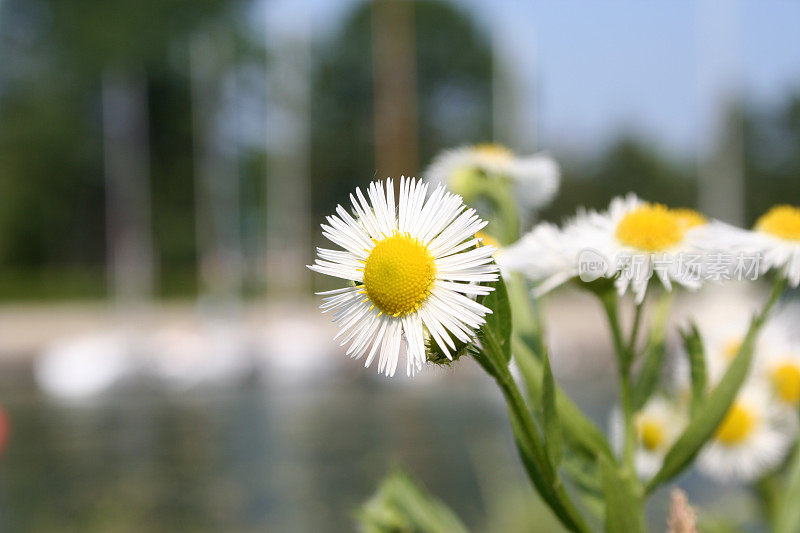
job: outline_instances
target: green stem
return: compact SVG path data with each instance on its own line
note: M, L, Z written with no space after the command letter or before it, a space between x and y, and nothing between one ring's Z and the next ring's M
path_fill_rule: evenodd
M521 444L520 449L524 463L526 459L524 452L528 450L531 456L533 473L529 472L532 481L545 500L565 526L572 531L582 533L590 530L570 499L556 470L550 462L541 436L528 407L506 363L500 346L492 330L487 328L483 337L485 343L482 351L477 358L482 367L493 377L499 386L507 403L515 432Z
M487 186L484 191L485 195L494 204L497 216L496 218L499 222L501 227L499 232L495 237L499 240L501 245L507 246L517 241L520 236L520 219L516 200L514 196L514 188L510 184L504 185L491 184Z
M800 525L800 506L797 505L797 500L800 495L800 442L796 443L790 460L786 466L788 471L784 485L781 490L776 493L771 510L772 525L775 533L790 533L797 530Z
M788 282L786 278L780 277L782 278L777 279L771 290L766 303L760 314L755 319L756 327L760 329L767 320L769 314L776 303L777 303L787 286Z
M563 431L569 442L576 447L576 451L586 455L594 461L596 457L602 455L612 461L616 460L603 432L599 430L595 424L587 418L560 387L556 384L556 406ZM511 339L515 360L528 388L528 397L533 405L537 408L541 408L542 385L544 372L541 360L523 340L515 336Z
M644 300L635 306L635 312L629 340L627 346L627 352L633 356L636 352L636 345L641 325L644 306Z
M622 462L631 475L635 477L635 468L634 459L636 442L630 372L632 357L631 352L625 344L620 324L618 309L618 299L615 291L609 290L600 296L611 330L618 363L618 374L620 401L624 424L624 444Z

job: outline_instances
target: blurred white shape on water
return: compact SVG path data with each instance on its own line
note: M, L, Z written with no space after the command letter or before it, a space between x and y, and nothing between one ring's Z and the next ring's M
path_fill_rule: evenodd
M75 400L88 399L101 394L137 371L137 364L134 352L135 343L132 337L126 333L117 331L103 333L56 341L50 344L34 361L34 374L36 382L45 393L54 397L66 400Z
M259 340L260 351L269 376L280 376L280 381L309 379L328 373L333 369L342 367L344 349L338 349L338 343L332 341L333 331L324 321L317 321L298 316L285 316L268 321Z
M203 327L174 326L157 331L152 338L152 351L148 358L148 373L159 379L172 388L182 390L200 386L219 386L232 385L242 381L254 373L253 344L245 330L226 324L213 324Z

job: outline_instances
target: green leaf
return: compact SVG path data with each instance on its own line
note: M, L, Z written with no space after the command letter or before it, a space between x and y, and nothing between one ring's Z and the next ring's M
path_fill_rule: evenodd
M702 405L679 438L666 454L662 467L650 481L647 486L648 493L660 484L676 476L693 460L716 429L728 411L748 373L752 357L754 339L758 332L760 322L754 318L739 352L729 366L721 381Z
M398 469L388 475L380 484L375 495L356 512L356 519L359 525L359 530L365 533L394 533L400 531L427 533L467 533L467 529L448 507L417 484L405 473Z
M494 290L483 298L482 303L493 312L486 317L486 322L479 332L479 336L482 340L486 334L486 330L491 330L499 347L501 348L506 364L510 361L511 347L510 339L512 327L512 319L508 296L505 284L501 277L498 280L489 284Z
M425 342L426 356L428 362L443 366L448 366L463 356L467 354L470 347L470 343L466 343L456 338L446 330L445 334L449 336L455 346L455 350L450 350L449 358L444 352L438 343L429 335Z
M551 369L548 355L545 353L543 357L544 361L544 368L542 384L542 398L543 426L546 450L550 461L554 470L557 469L563 455L563 447L561 430L556 407L555 392L555 382Z
M666 348L665 341L661 340L649 344L646 350L641 370L633 387L632 396L634 410L637 411L641 409L652 395L658 383L661 370L665 356Z
M673 298L673 293L662 293L657 302L647 344L644 351L643 361L632 391L632 399L634 410L639 410L645 405L655 390L658 383L666 352L665 333Z
M637 483L632 477L632 473L621 473L607 458L601 457L599 461L599 465L606 506L606 533L646 533L646 528L642 497L637 488Z
M800 530L800 498L800 444L796 444L788 471L788 475L784 489L780 492L778 500L776 504L774 530L775 533L794 533Z
M707 378L704 344L701 336L696 324L692 323L689 330L681 333L687 355L689 359L692 391L691 406L692 417L698 412L704 401L706 392Z
M563 435L571 445L575 446L593 459L598 455L603 455L613 460L614 455L604 435L591 420L589 420L558 385L554 384L555 405ZM543 394L542 386L544 373L543 363L525 342L515 337L513 341L515 360L526 384L529 398L535 403L539 402ZM541 405L536 405L536 409L541 409Z
M569 477L573 485L584 493L594 496L602 496L602 488L599 477L598 460L591 463L585 461L577 455L573 454L566 454L562 461L562 467L564 471Z

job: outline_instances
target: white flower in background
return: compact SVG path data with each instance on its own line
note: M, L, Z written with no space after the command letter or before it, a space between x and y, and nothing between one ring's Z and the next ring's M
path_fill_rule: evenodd
M560 180L560 170L558 165L551 157L541 154L526 156L518 156L506 147L496 144L478 144L476 145L448 150L437 156L425 172L427 178L437 183L443 183L452 191L463 195L469 200L476 186L475 177L491 180L507 179L512 182L521 204L528 208L536 209L549 203L557 192Z
M334 311L334 318L340 328L337 338L343 336L342 345L350 343L347 353L356 359L366 355L365 366L369 366L377 354L379 371L391 376L395 373L401 351L405 346L408 375L418 372L425 361L425 333L429 334L448 357L455 346L450 335L464 342L470 341L490 310L469 297L488 293L491 289L477 283L497 280L498 270L492 259L493 246L480 246L475 234L487 224L471 209L467 209L459 196L449 193L441 185L428 197L428 184L412 179L401 178L399 198L396 206L392 180L370 183L366 198L359 188L351 198L354 216L338 205L336 211L338 216L328 216L322 234L344 250L318 249L318 257L311 269L320 273L352 281L352 286L320 293L326 295L321 306L324 311Z
M762 270L776 269L787 278L792 287L797 287L800 282L800 208L786 205L780 205L772 208L758 219L752 232L750 232L749 245L753 247L756 252L763 254Z
M759 274L774 269L787 279L792 287L797 287L800 282L800 207L785 205L779 205L772 208L758 219L752 230L746 230L716 221L711 224L710 233L711 240L720 248L736 251L759 259Z
M732 283L719 286L710 286L698 293L685 298L685 310L679 324L686 325L690 322L696 324L703 342L708 387L712 388L719 382L738 353L749 327L751 318L759 309L764 296L757 287L746 283ZM679 343L677 347L675 373L676 385L679 391L688 395L690 390L690 368L683 344ZM759 335L754 346L753 359L753 368L757 365L765 346L775 331L768 322Z
M569 229L562 230L552 223L541 223L515 243L500 250L496 255L496 260L504 274L508 272L519 272L536 283L533 296L539 297L578 276L578 258L582 248L579 240L569 237Z
M778 465L784 458L793 439L792 433L787 427L781 412L770 399L770 393L759 386L751 385L743 388L697 460L700 472L720 481L750 481Z
M636 437L635 467L638 475L644 479L651 477L661 468L665 454L680 435L686 425L686 415L680 411L675 403L662 396L655 396L647 402L643 408L634 415L634 422ZM617 448L622 449L624 442L624 425L620 409L616 409L612 412L611 421L611 428L612 440Z
M673 210L663 205L642 201L633 194L613 199L608 210L602 213L590 212L580 213L572 223L570 232L588 249L593 249L608 261L611 273L616 276L615 284L621 296L629 290L635 295L637 303L643 300L651 277L656 276L667 290L671 290L674 281L690 289L700 288L701 282L699 275L693 275L684 259L700 252L703 246L704 218L696 212L690 217L687 210Z
M800 307L795 305L782 308L776 312L763 329L759 339L759 348L754 366L754 378L762 381L771 392L773 400L785 411L788 420L795 421L798 407L800 403L800 339L796 337L797 324L800 319Z

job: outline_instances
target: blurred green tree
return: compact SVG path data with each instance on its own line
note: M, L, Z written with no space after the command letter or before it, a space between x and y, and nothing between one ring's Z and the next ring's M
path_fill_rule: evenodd
M365 2L354 10L334 37L317 45L312 96L312 160L311 172L314 212L318 217L328 213L342 200L342 192L367 183L375 177L373 122L373 71L371 19L373 3ZM482 142L491 139L492 56L487 36L473 22L469 15L445 2L421 0L413 2L418 113L419 161L423 167L441 150L465 143ZM413 175L421 169L409 168L405 174Z
M101 294L104 289L103 269L106 245L102 131L101 80L107 69L128 69L140 72L146 83L153 219L157 252L163 274L195 268L192 163L192 132L187 44L191 35L209 27L228 32L237 43L247 42L240 14L244 3L221 0L164 0L92 2L88 0L10 0L0 3L0 80L0 258L6 275L0 281L0 294L7 297L40 295ZM253 49L249 41L243 48Z

